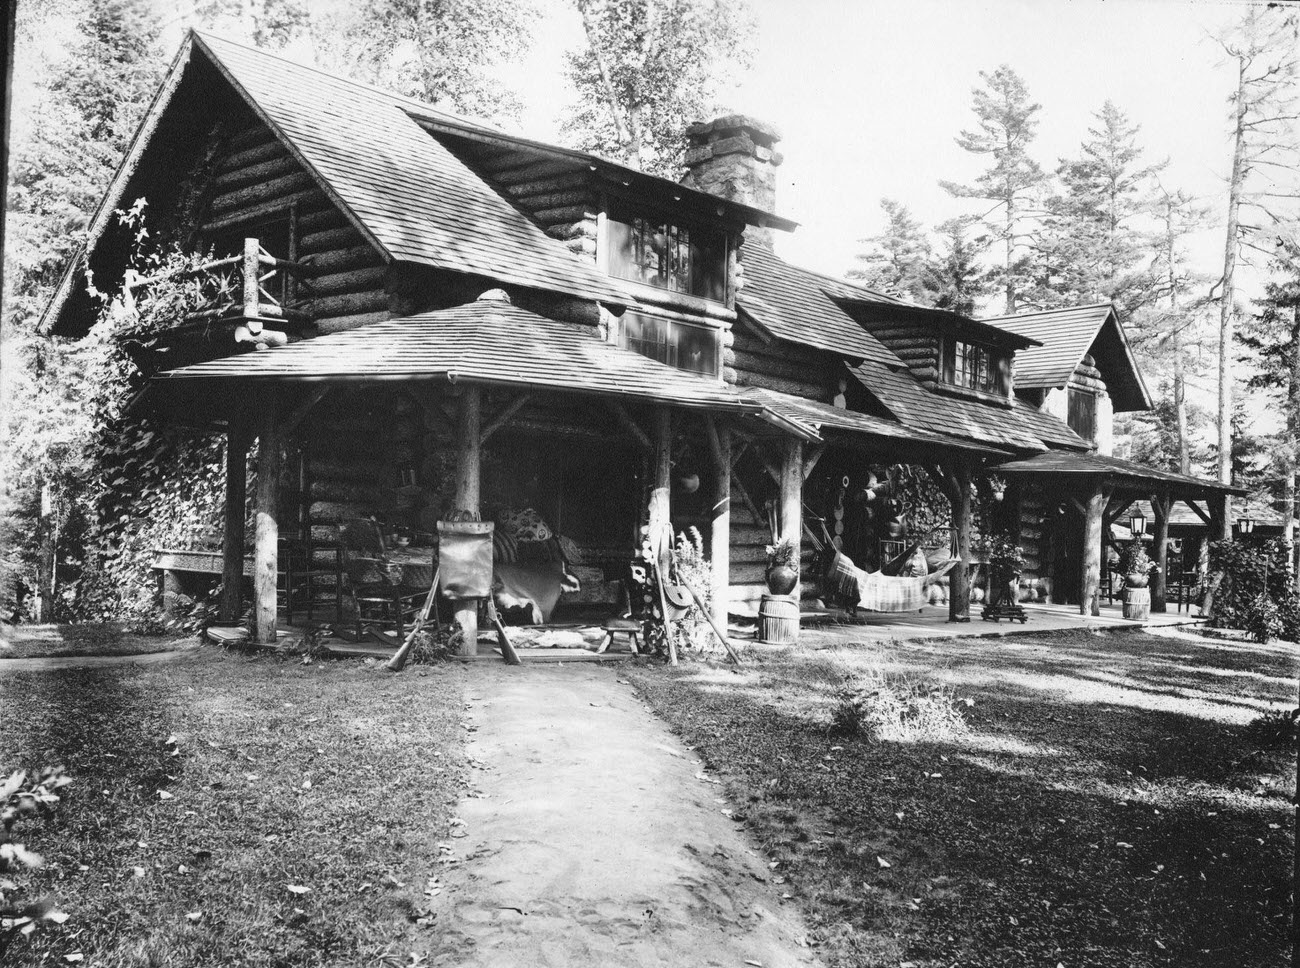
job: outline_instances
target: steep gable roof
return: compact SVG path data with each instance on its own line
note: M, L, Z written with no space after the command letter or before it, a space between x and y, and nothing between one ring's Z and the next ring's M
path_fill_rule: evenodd
M847 356L889 365L902 365L898 358L839 307L827 293L833 281L817 273L789 264L761 245L745 245L743 252L745 286L737 296L738 307L762 329L776 338Z
M1042 345L1021 351L1016 356L1014 381L1017 388L1025 389L1064 387L1086 354L1092 353L1102 371L1117 411L1146 410L1152 407L1151 399L1128 343L1126 335L1113 305L1108 302L1091 305L985 319L986 323L1039 341Z
M422 118L441 115L436 109L226 40L190 32L162 91L174 90L195 54L208 59L386 260L407 261L624 306L631 298L616 282L554 240L498 194L409 115L417 110ZM92 225L88 247L93 248L147 150L149 138L168 106L168 97L159 94ZM83 257L74 261L45 319L54 321Z

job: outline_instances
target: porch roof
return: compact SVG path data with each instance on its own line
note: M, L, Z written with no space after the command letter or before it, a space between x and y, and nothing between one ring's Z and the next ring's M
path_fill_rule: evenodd
M433 379L476 382L632 398L690 408L718 410L759 417L798 437L816 437L815 432L767 409L764 404L722 383L670 367L604 341L596 328L555 321L512 305L504 296L486 294L477 301L448 309L380 322L271 349L248 352L157 373L152 380L165 385L187 384L208 387L235 384L253 385Z
M1246 495L1245 489L1202 478L1189 476L1148 467L1119 458L1092 453L1074 453L1062 451L1051 451L998 465L995 471L1000 474L1058 476L1099 476L1125 490L1147 494L1157 491L1168 491L1177 498L1207 497L1213 494Z
M793 421L807 426L818 435L827 430L842 431L895 441L911 446L931 445L938 447L981 451L990 454L1006 454L994 448L983 447L908 426L898 422L771 390L751 388L745 391L746 395L764 404L768 409Z

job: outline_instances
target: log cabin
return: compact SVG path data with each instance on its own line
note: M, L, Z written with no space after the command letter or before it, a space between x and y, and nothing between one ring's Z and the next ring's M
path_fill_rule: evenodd
M1197 512L1222 521L1229 487L1140 467L1102 454L1104 436L1062 407L1030 361L1070 337L1066 391L1107 387L1123 407L1150 406L1114 310L1063 319L978 319L918 305L792 265L774 254L773 235L797 227L774 213L779 133L739 114L688 127L685 178L675 183L591 154L534 141L242 45L193 31L186 38L42 321L45 333L74 340L88 331L98 311L86 279L110 293L127 279L129 239L113 212L139 198L148 199L153 235L243 267L243 297L228 313L176 325L144 402L159 419L226 436L226 510L220 547L159 550L164 568L208 570L223 577L223 619L237 620L246 576L251 579L253 634L270 643L284 614L284 538L328 550L348 520L376 520L383 532L431 531L451 516L528 522L558 540L585 586L575 601L607 603L648 522L700 530L707 552L713 618L752 608L764 593L765 545L792 541L804 566L798 596L825 599L812 552L844 550L866 565L881 565L912 507L887 496L892 479L926 482L949 522L942 540L956 560L945 596L951 621L969 620L973 537L990 474L1012 480L1010 499L990 522L1032 541L1060 502L1071 511L1071 570L1061 564L1057 586L1084 611L1098 606L1103 524L1134 499L1201 499ZM256 439L255 494L246 494L244 467ZM457 612L472 653L476 618L472 607Z

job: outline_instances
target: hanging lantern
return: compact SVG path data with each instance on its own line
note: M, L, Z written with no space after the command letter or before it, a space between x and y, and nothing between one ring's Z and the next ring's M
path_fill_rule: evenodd
M1243 536L1253 533L1255 525L1255 519L1244 516L1239 518L1237 523L1238 533Z
M1136 537L1146 534L1147 519L1139 510L1131 515L1129 521L1131 534Z

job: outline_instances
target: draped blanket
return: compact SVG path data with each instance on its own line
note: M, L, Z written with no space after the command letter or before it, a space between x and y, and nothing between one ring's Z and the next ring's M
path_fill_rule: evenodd
M881 612L900 612L918 610L928 603L925 588L938 580L957 564L958 559L948 560L926 576L888 576L878 571L868 572L855 566L845 554L837 552L832 562L829 575L830 584L841 595L857 602L859 608Z

